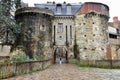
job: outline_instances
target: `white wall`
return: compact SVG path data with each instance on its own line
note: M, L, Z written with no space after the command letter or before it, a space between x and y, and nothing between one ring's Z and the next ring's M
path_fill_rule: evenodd
M6 45L2 46L1 44L0 46L0 56L9 56L10 50L11 47Z

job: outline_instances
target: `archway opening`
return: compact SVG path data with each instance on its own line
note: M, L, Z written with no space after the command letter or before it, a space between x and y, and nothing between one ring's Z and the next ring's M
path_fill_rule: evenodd
M66 49L63 47L56 47L54 51L54 62L55 64L60 63L61 60L61 63L68 63L68 53L67 49Z

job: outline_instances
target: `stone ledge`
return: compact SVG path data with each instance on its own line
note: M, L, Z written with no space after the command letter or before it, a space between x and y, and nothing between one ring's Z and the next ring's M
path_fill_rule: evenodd
M53 11L47 9L34 7L23 7L25 8L21 8L17 10L16 9L15 15L17 15L23 13L27 13L31 12L38 13L48 14L49 15L54 16L54 15Z

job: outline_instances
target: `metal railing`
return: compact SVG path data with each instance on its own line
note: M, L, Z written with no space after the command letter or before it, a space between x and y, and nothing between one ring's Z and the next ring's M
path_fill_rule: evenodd
M51 59L47 59L49 60L37 61L23 62L16 62L4 64L0 64L0 79L6 78L10 78L8 77L19 75L28 73L36 71L39 71L44 69L48 67L51 63Z

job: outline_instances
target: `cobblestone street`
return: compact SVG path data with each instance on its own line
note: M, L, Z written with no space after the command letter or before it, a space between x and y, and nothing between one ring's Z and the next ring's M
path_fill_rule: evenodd
M37 72L30 74L18 76L12 78L6 79L3 80L120 80L120 70L118 69L107 69L91 68L81 68L75 65L69 64L57 64L55 65L54 65L47 69L39 72Z

